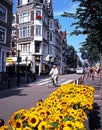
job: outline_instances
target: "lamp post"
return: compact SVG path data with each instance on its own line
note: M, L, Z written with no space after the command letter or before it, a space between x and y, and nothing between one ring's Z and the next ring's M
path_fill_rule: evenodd
M28 57L25 58L26 64L26 78L27 84L29 81L28 72L27 71L27 67Z
M19 63L21 62L20 51L19 49L18 51L17 60L18 64L17 69L17 86L19 86L20 80L19 67Z

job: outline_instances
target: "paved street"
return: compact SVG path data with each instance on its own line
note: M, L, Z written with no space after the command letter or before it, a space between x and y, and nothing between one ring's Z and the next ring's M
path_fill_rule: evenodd
M4 90L0 92L0 118L3 118L7 123L7 121L12 114L17 110L22 109L28 109L34 105L36 104L37 100L41 98L44 99L49 96L49 94L56 90L58 88L56 87L50 88L48 87L48 83L50 79L51 78L44 76L46 77L39 77L36 82L31 83L27 84L17 87L12 87L14 88ZM102 130L102 100L95 100L94 106L94 110L93 111L90 115L89 121L90 129L91 130ZM69 75L64 75L60 76L59 80L59 84L62 84L70 82L70 81L78 79L81 75L71 74ZM93 80L92 82L91 78L87 80L89 81L85 81L84 83L85 85L89 85L94 86L96 90L95 91L95 95L96 97L99 96L99 78L95 78L94 82Z
M50 88L49 90L48 83L50 79L50 77L46 77L46 75L43 79L43 77L39 77L36 82L33 82L28 84L22 85L18 87L12 87L14 88L4 90L0 92L0 113L1 113L0 117L4 119L6 122L13 113L15 111L19 109L26 108L24 109L28 109L32 106L36 104L37 100L41 98L44 99L49 96L50 93L56 89L57 89L57 87L55 88ZM66 83L72 81L73 77L73 74L69 76L68 75L64 75L59 77L59 84ZM74 81L77 78L76 75Z

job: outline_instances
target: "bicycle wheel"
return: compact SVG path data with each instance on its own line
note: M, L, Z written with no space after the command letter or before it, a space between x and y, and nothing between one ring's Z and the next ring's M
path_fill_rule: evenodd
M48 87L51 88L54 86L53 79L50 79L48 83Z

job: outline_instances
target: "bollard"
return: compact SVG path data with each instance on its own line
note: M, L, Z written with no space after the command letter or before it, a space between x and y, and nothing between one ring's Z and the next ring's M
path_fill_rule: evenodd
M75 80L75 84L77 84L77 80Z
M78 84L82 84L80 82L80 77L78 80Z

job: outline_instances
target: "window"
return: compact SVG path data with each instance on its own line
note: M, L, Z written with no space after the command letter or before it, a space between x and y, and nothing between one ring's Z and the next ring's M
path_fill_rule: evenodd
M4 21L5 23L7 20L7 9L0 5L0 20Z
M5 42L6 38L6 29L1 27L0 28L0 42L5 43L6 41Z
M36 40L35 45L35 53L39 53L40 49L40 42L37 42Z
M30 43L21 43L23 44L19 44L19 49L23 52L30 52Z
M20 23L23 23L31 21L30 20L30 13L28 12L26 12L20 15Z
M41 14L41 10L36 10L36 19L41 19L42 18Z
M51 36L49 36L49 40L52 41L52 33L51 31L49 35Z
M35 35L40 36L41 36L41 26L40 25L36 25L36 30Z
M12 36L16 36L16 30L13 30L12 32Z
M20 33L19 37L21 38L25 38L30 36L30 28L28 27L22 27L24 28L20 28L20 32L19 35Z
M12 24L15 24L16 22L16 18L15 14L12 18Z
M51 21L49 21L49 26L52 30L53 24L53 22Z

